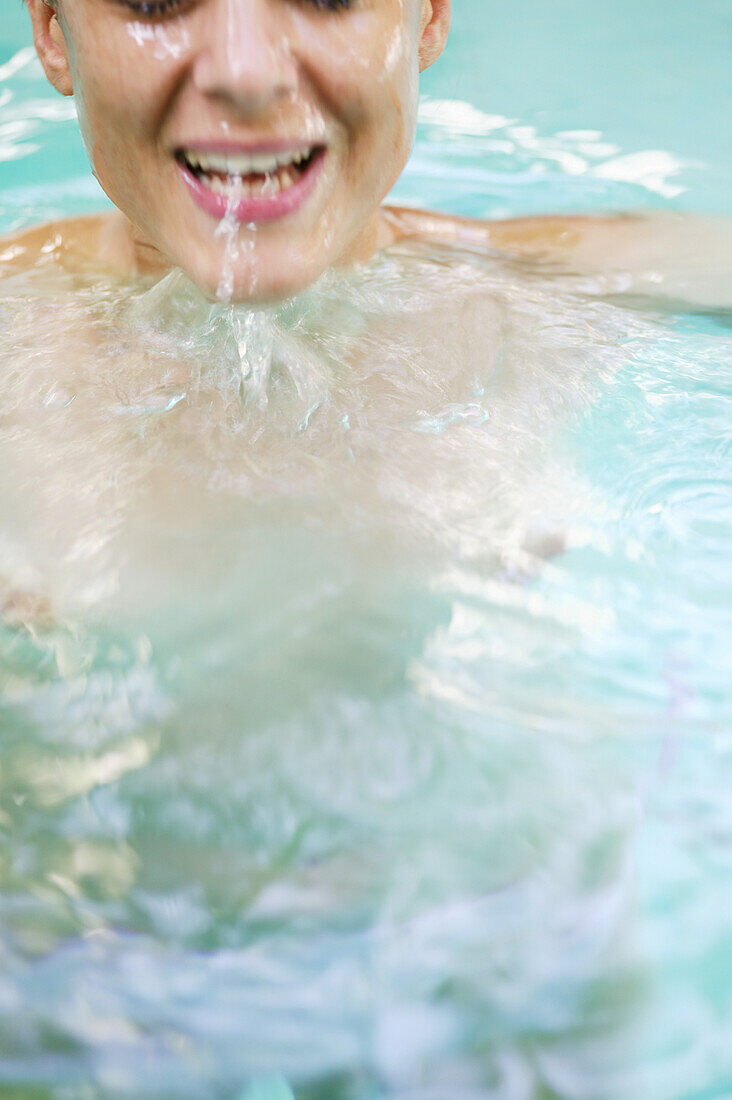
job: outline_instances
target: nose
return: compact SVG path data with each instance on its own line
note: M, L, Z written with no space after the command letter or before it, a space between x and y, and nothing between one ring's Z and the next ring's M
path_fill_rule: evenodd
M279 100L291 96L297 86L297 68L281 14L283 6L275 0L214 0L206 9L206 22L193 68L193 78L196 88L205 95L224 100L244 113L257 114L269 108Z

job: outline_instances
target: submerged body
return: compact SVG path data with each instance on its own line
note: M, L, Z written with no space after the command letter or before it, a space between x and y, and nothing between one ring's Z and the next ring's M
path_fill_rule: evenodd
M558 285L553 305L541 274L529 271L509 279L503 261L456 248L406 241L355 271L331 272L297 299L257 310L211 303L179 272L145 279L65 271L57 264L15 273L0 284L3 321L15 336L4 357L0 389L7 427L5 468L14 472L3 488L3 513L28 529L14 555L29 577L40 566L34 585L6 582L6 591L35 591L47 602L83 609L87 592L112 594L119 586L118 570L135 560L137 573L151 567L152 544L145 536L135 552L130 540L169 513L176 530L197 533L214 501L252 503L289 498L315 522L346 526L360 513L391 543L397 529L424 533L427 558L451 541L455 505L480 518L486 562L498 560L503 550L488 536L508 524L517 554L521 551L521 512L497 507L502 496L538 492L524 468L531 450L525 442L517 453L512 432L526 433L538 399L547 413L546 436L569 391L593 384L577 357L584 321L567 349L567 379L548 379L562 367L553 347L552 324L567 307ZM598 330L593 370L600 370L604 346L615 338ZM532 312L543 309L548 341L544 355ZM531 464L539 470L546 443L534 431ZM170 563L170 595L190 584ZM443 442L439 437L452 422L465 430ZM136 605L135 580L120 605ZM458 538L481 543L467 528ZM419 507L419 484L430 487ZM520 364L530 353L536 369ZM399 502L413 497L412 513ZM14 541L6 526L6 548Z
M339 266L298 297L255 309L209 302L119 211L43 225L7 238L0 247L0 279L8 330L16 333L5 397L7 408L31 394L24 430L34 457L23 471L23 448L14 441L6 463L20 473L18 504L38 491L68 532L66 538L41 503L26 510L41 520L35 537L48 544L44 554L68 564L76 532L103 527L105 484L124 484L124 469L137 489L123 507L131 516L144 507L139 487L150 484L149 515L154 515L176 483L165 485L165 470L189 469L207 486L212 478L247 484L261 465L231 411L231 401L242 402L243 417L261 416L252 438L282 441L280 425L269 423L268 386L277 383L277 354L284 349L292 407L285 440L299 419L327 406L332 423L366 422L359 402L369 402L368 430L377 438L382 427L392 423L393 385L388 366L395 358L420 381L402 408L402 426L410 433L431 399L446 407L471 407L471 385L479 396L515 341L540 374L549 369L547 408L563 406L561 364L544 359L538 332L552 330L540 312L576 314L579 334L603 299L628 306L725 312L732 295L730 229L726 220L665 214L650 218L542 217L483 223L413 210L382 207L373 233L382 246L374 259ZM156 443L153 463L147 446L131 458L124 401L144 411L148 392L152 411L168 412L166 394L173 400L175 429ZM23 582L5 574L4 614L18 617L21 608L48 608L48 581ZM233 425L236 471L219 471L217 450L208 471L198 469L194 453L207 450L210 431L225 438ZM491 479L510 462L511 436L491 425ZM534 395L533 372L513 364L519 416L529 415ZM99 473L96 491L67 492L83 475L78 463ZM362 490L372 492L382 476L372 464L358 467ZM35 417L39 392L51 415L51 432ZM532 436L536 469L545 453L542 435ZM29 545L19 557L31 577L34 555ZM336 430L340 450L352 454L352 440ZM185 508L193 531L198 520L191 498ZM166 316L171 310L177 321L164 340ZM282 462L277 443L264 464ZM298 318L295 341L288 332L290 313ZM472 507L481 513L479 476ZM490 526L493 505L486 503L482 522ZM586 385L592 386L592 362L588 348ZM56 440L60 452L51 460L44 453ZM212 369L204 371L199 356L212 355ZM547 290L539 305L532 297L537 286ZM465 483L465 471L454 470L455 484ZM353 298L349 307L338 303L339 293ZM126 306L113 307L117 287ZM553 533L547 545L561 545L561 534ZM331 473L336 487L342 475L335 465ZM121 421L108 419L118 403ZM463 460L470 468L475 458L469 450ZM526 476L524 492L537 491ZM520 391L526 387L526 404L522 412ZM28 340L27 365L21 349Z
M2 468L12 469L16 494L7 483L4 514L21 518L27 534L14 554L20 574L3 571L4 613L12 618L46 616L76 574L83 591L115 590L115 555L126 562L129 548L106 545L173 506L183 476L186 524L195 532L210 484L243 486L243 496L259 498L288 478L293 436L304 441L303 466L291 488L297 497L314 474L339 515L342 479L354 453L354 431L369 458L360 457L351 491L353 507L382 508L392 455L376 441L397 429L409 441L403 456L411 478L445 485L443 535L457 524L447 499L461 494L485 535L485 560L500 561L510 542L515 553L542 554L520 500L544 500L540 471L569 390L577 396L576 416L616 340L632 338L634 319L622 305L656 298L655 307L696 299L693 308L710 309L725 292L724 280L709 278L710 241L723 252L724 234L716 224L666 216L653 221L545 218L478 224L407 210L384 209L381 233L392 241L373 261L330 273L299 297L258 309L211 303L179 272L164 273L160 257L131 240L129 223L119 215L102 215L41 227L9 239L0 253L5 328L15 334L3 371L2 390L6 421L16 424ZM449 409L466 428L464 452L429 439L417 426ZM515 435L533 416L538 378L546 419L515 454ZM552 335L558 322L571 333L565 365ZM562 530L548 531L545 550L562 545ZM108 570L91 580L87 555ZM496 504L503 494L514 502L504 516ZM420 526L420 510L399 522ZM618 303L619 324L603 299ZM656 266L644 262L655 247ZM139 566L151 548L143 542Z
M680 1072L696 1087L709 1041L729 1050L722 1018L698 1038L697 980L684 972L666 913L701 922L690 957L724 942L726 906L694 862L667 865L670 794L679 840L724 858L724 845L706 839L724 823L730 778L718 698L728 680L719 636L727 571L714 479L730 430L711 395L725 387L724 340L699 337L694 363L679 360L674 323L594 294L589 277L470 249L403 240L356 269L328 273L296 299L257 309L211 302L179 272L130 278L48 263L0 281L0 316L13 341L0 350L0 659L2 926L6 963L0 983L3 1094L124 1100L212 1097L411 1100L559 1097L604 1100L645 1093L676 1100ZM664 1047L668 1020L648 978L648 937L660 943L678 1046ZM704 817L684 809L703 790ZM674 408L688 416L681 449ZM699 568L683 565L691 542Z

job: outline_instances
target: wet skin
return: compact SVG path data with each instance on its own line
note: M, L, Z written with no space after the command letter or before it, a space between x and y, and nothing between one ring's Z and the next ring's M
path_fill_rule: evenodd
M75 96L86 146L96 175L118 211L37 227L0 243L0 274L40 262L126 274L162 272L180 265L207 296L265 302L295 293L312 283L327 267L361 261L403 237L462 244L564 266L572 274L593 276L592 290L666 298L726 309L732 299L730 222L665 215L648 218L546 217L482 223L422 212L389 209L380 205L408 159L415 130L419 72L435 61L446 44L451 0L171 0L156 0L146 15L140 0L55 0L53 8L42 0L28 0L37 50L49 79L62 94ZM235 218L226 231L194 193L203 189L181 165L184 149L265 150L312 146L315 152L306 194L292 211L251 221Z
M157 0L151 15L134 0L60 0L54 11L41 0L29 0L36 45L49 79L61 93L75 96L86 149L100 184L129 223L119 243L147 256L153 248L166 263L181 266L207 295L217 294L228 246L234 299L270 299L294 293L313 282L326 267L366 258L391 238L379 207L407 161L415 130L419 72L439 56L447 34L450 0L330 0L271 0ZM233 235L218 232L220 219L197 203L184 163L186 155L204 150L225 154L295 150L304 146L315 152L308 193L297 208L278 217L241 217Z
M508 262L521 262L569 277L582 292L603 295L621 295L624 299L727 314L732 308L732 223L730 219L666 213L650 215L600 216L542 216L483 222L424 211L383 206L380 210L379 247L385 248L402 240L412 240L504 255ZM121 277L165 275L171 262L144 239L119 210L40 225L0 239L0 278L36 267Z

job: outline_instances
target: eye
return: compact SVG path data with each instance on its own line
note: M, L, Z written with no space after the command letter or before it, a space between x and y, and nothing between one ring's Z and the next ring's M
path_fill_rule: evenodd
M190 6L192 0L123 0L124 6L130 10L133 14L141 18L152 19L162 18Z
M150 19L162 18L190 6L194 0L121 0L125 7L138 17ZM302 1L319 10L328 11L346 10L352 7L354 0L304 0Z
M310 5L318 9L331 11L347 9L353 7L353 0L306 0Z

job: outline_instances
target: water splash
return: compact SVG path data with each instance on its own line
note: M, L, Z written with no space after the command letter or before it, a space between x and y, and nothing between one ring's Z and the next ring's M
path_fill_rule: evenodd
M241 188L241 177L233 177L234 186L227 200L226 212L214 231L215 238L223 238L225 244L219 280L216 295L219 301L225 303L231 302L234 292L236 269L243 253L254 253L254 240L250 242L241 239L241 224L236 216L237 201L232 191ZM256 225L251 225L252 236L256 236Z

